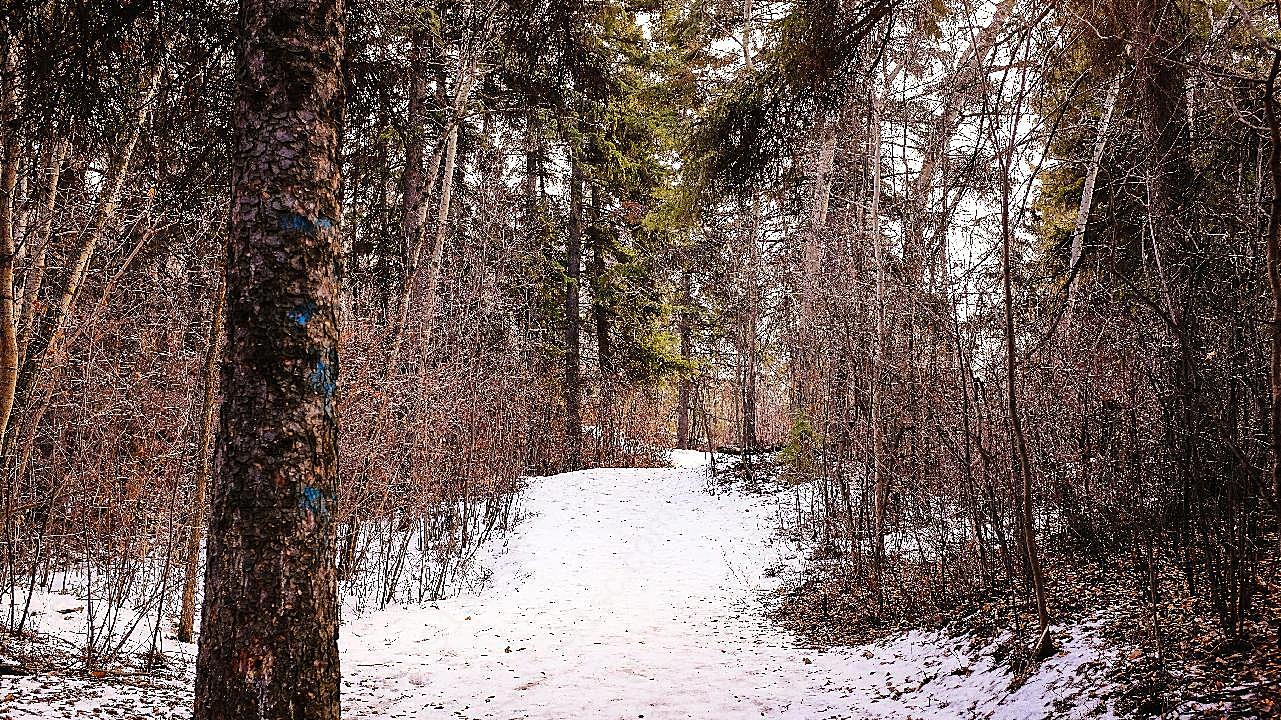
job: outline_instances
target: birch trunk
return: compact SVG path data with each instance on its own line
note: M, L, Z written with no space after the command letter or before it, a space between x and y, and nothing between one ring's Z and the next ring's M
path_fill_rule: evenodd
M36 301L46 273L48 248L52 237L53 217L57 202L61 169L71 144L64 138L51 140L45 167L46 185L42 187L45 191L37 217L35 242L29 252L29 265L25 275L17 325L18 339L18 358L25 357L30 340L35 316Z
M1084 238L1092 206L1092 200L1103 153L1106 145L1112 117L1120 87L1121 77L1119 74L1110 86L1098 124L1090 164L1087 170L1073 233L1069 263L1067 285L1067 300L1069 311L1072 306L1074 282L1083 253Z
M424 324L425 330L424 345L430 342L439 286L444 244L447 238L448 221L458 137L462 120L470 95L475 73L475 66L469 63L464 69L455 97L451 118L429 164L432 174L425 194L429 195L439 180L442 193L437 208L437 221L428 264L428 275L424 292L425 319ZM424 246L422 230L428 205L415 199L415 210L411 220L407 208L405 222L406 232L413 232L413 240L410 248L405 281L398 299L396 328L390 356L389 373L399 359L407 329L406 324L415 281L421 263ZM436 176L436 170L443 161L444 166Z
M17 183L18 162L17 83L17 59L12 37L5 26L2 37L4 58L0 74L0 120L3 124L4 133L0 150L0 448L3 444L14 404L19 368L17 333L15 322L15 306L14 269L16 249L14 219L14 193Z

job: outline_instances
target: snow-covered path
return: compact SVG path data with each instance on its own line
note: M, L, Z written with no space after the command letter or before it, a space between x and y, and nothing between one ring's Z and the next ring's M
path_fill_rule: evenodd
M509 552L494 556L492 586L478 596L464 596L426 607L395 607L358 618L342 629L345 718L478 718L566 720L580 718L732 718L999 717L1080 716L1094 709L1077 697L1073 675L1093 654L1084 641L1069 641L1067 654L1048 663L1034 680L1011 695L1008 675L962 649L964 644L935 634L910 633L890 643L823 653L803 649L764 619L757 593L769 586L765 570L778 562L783 549L772 542L774 517L770 501L733 494L711 495L701 470L681 468L589 470L534 480L525 503L532 515L508 541Z

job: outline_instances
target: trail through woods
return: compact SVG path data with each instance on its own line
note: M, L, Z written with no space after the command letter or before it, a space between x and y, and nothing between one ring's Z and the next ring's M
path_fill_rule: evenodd
M589 470L533 480L523 500L527 517L501 547L492 548L482 562L494 572L485 590L432 604L392 607L347 621L341 632L344 718L478 718L567 720L581 718L696 718L702 720L764 717L802 719L839 718L1084 717L1096 710L1102 664L1089 627L1058 629L1066 647L1017 690L1009 690L1011 676L982 650L970 651L968 640L917 631L874 645L823 651L804 647L765 618L762 597L780 581L768 576L794 563L800 550L777 538L776 500L721 490L710 492L699 454L686 453L676 459L691 467ZM118 708L123 717L187 717L180 685L143 688L111 679L52 679L46 676L0 680L0 718L71 717L64 709Z

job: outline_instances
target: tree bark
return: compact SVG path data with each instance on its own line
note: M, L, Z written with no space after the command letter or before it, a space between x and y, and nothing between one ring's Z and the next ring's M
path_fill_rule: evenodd
M402 280L402 295L407 294L406 290L411 282L422 231L422 209L424 195L431 192L439 157L434 155L430 170L432 175L424 188L424 144L425 130L422 119L425 114L426 80L423 75L424 65L421 31L415 31L412 37L410 78L408 84L407 110L404 127L405 151L405 165L402 174L402 205L401 230L407 259Z
M1266 85L1265 106L1271 146L1268 160L1273 189L1273 195L1269 208L1266 242L1267 271L1273 302L1272 332L1270 360L1271 417L1271 442L1273 455L1271 468L1273 497L1277 507L1281 508L1281 123L1278 119L1275 92L1278 73L1281 68L1281 50L1274 50L1274 57Z
M590 227L586 233L590 240L592 255L591 265L593 292L592 311L597 343L598 368L600 375L600 384L596 422L599 434L598 449L598 462L605 462L618 448L615 435L614 416L613 355L611 317L612 309L609 305L607 296L608 276L606 234L599 224L599 188L593 184L591 188L590 217Z
M1069 261L1066 293L1068 308L1072 307L1074 283L1083 254L1084 238L1092 206L1092 201L1102 157L1106 144L1113 113L1120 88L1121 76L1117 75L1110 86L1098 124L1090 164L1087 169L1072 238Z
M216 447L202 624L196 681L196 720L338 720L340 687L334 513L337 482L337 364L339 295L336 274L341 241L338 230L341 211L339 138L344 104L342 71L343 1L242 0L236 65L231 214L227 257L226 348L220 376L224 392Z
M692 449L690 436L691 420L691 394L692 380L688 377L682 377L679 383L677 401L677 437L676 448L681 449ZM690 316L690 307L692 300L692 273L687 269L683 273L682 306L678 323L678 330L681 358L688 362L692 352L692 336Z
M743 329L744 374L742 380L742 447L745 454L753 451L759 446L757 403L757 370L759 362L759 337L761 268L762 262L758 239L760 210L758 197L753 194L747 236L748 269L745 325Z
M826 230L833 179L833 169L838 136L838 127L843 119L843 113L835 118L820 120L815 132L818 153L814 166L812 194L808 228L802 238L800 292L798 304L797 333L792 354L796 378L795 410L800 416L813 419L813 413L818 407L816 392L821 365L819 317L822 291L822 268Z
M430 195L435 186L438 171L447 142L442 138L428 163L430 174L426 186L410 194L417 195L412 199L406 194L405 201L407 207L411 202L415 207L412 213L406 207L402 220L402 232L406 235L407 251L403 284L397 297L394 333L387 369L389 379L394 373L405 337L410 303L412 299L415 280L420 266L423 244L422 226L427 204L421 201L422 196ZM403 190L408 193L410 185L408 179ZM420 186L420 178L412 182L415 187ZM453 133L452 127L447 127L447 133Z
M198 442L198 461L192 501L192 520L189 524L179 625L177 631L177 640L191 643L194 629L195 597L201 541L203 535L208 482L211 471L213 444L215 402L217 390L217 370L221 344L226 292L226 268L219 267L219 284L208 336L203 381L203 398L200 434Z
M565 349L563 373L563 387L565 411L565 428L563 470L568 472L582 468L582 433L580 355L580 304L581 250L583 227L583 195L581 171L576 153L571 162L569 225L566 240L566 269L563 304L565 327Z
M751 483L752 470L748 455L758 447L756 388L758 357L761 269L761 254L758 240L760 220L760 198L756 190L751 190L750 209L744 240L746 245L748 264L746 283L746 304L741 352L743 356L741 362L744 367L741 385L741 402L742 424L741 443L747 477ZM749 75L754 71L753 42L754 13L752 0L743 0L742 48L745 74Z
M19 360L27 355L26 349L30 341L38 295L45 276L49 243L52 237L54 211L56 206L62 167L71 144L66 139L54 137L48 140L49 147L45 167L44 196L37 214L35 239L29 251L29 266L24 278L23 291L17 323Z
M872 190L867 222L876 270L875 283L876 302L875 315L875 346L872 365L870 396L871 411L874 500L873 557L878 593L885 559L885 518L889 497L890 479L884 463L884 394L883 381L890 344L886 310L887 280L883 238L879 215L882 189L881 122L881 110L882 98L872 99L868 135Z
M1010 419L1015 463L1014 469L1021 484L1021 520L1023 540L1028 564L1028 570L1035 596L1038 624L1038 636L1032 654L1041 658L1051 646L1047 597L1034 525L1031 467L1018 405L1017 382L1017 351L1014 320L1011 271L1012 253L1012 231L1010 225L1010 167L1012 163L1013 147L1012 143L1005 151L1002 160L1002 203L1001 207L1002 255L1002 278L1004 309L1004 327L1006 359L1007 407Z
M388 371L391 372L399 358L406 332L407 318L415 280L420 266L424 244L422 229L428 206L421 198L430 194L437 181L437 169L443 161L444 165L439 174L441 193L437 211L437 220L428 262L428 273L423 303L426 309L424 322L425 332L424 345L430 341L439 288L444 244L447 238L448 218L451 202L453 177L459 133L475 76L474 64L463 65L450 119L429 163L432 172L424 192L415 192L412 201L415 208L411 217L408 205L412 199L407 195L405 213L402 224L409 246L406 275L397 306L397 322Z
M461 131L461 120L453 128L447 140L440 184L441 188L431 254L428 267L428 272L424 294L424 346L430 343L438 303L439 289L442 270L444 247L448 237L448 221L452 198L452 190L459 135ZM458 112L461 119L462 108L460 105ZM465 93L461 102L466 103ZM470 78L466 81L470 86Z
M3 67L0 71L0 121L4 133L0 150L0 447L2 447L14 404L19 366L15 305L14 270L16 250L14 219L14 193L17 183L18 162L17 83L17 59L12 37L7 26L3 30L0 51L4 53Z

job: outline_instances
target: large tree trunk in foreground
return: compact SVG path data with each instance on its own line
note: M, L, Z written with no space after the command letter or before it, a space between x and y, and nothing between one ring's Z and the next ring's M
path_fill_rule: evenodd
M196 692L196 720L339 719L339 675L334 525L332 521L337 477L336 414L338 291L335 276L339 242L340 192L338 143L343 106L341 1L241 0L231 217L227 260L226 347L221 379L224 393L216 451Z

